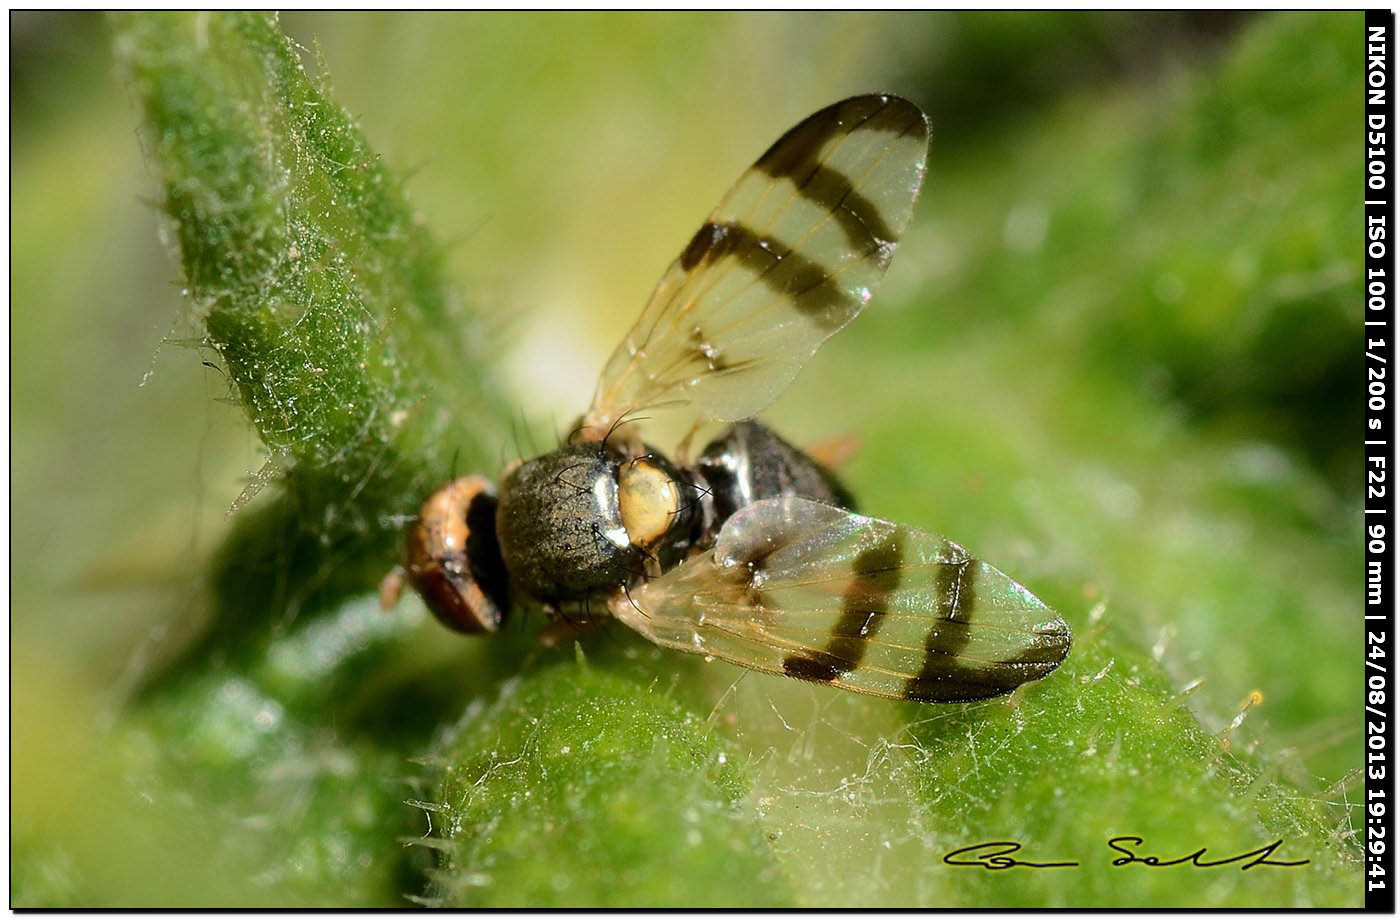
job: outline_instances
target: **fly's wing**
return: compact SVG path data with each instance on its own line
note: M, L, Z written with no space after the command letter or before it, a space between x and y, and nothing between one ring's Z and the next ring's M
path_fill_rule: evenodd
M641 317L608 361L585 426L605 427L633 409L666 404L691 404L704 417L728 422L752 416L773 401L825 339L846 325L870 300L907 225L923 181L929 133L928 119L915 104L893 95L867 95L848 99L816 112L786 133L740 178L666 272Z
M999 695L1051 673L1068 654L1072 636L1061 617L1013 580L951 541L926 532L798 498L776 498L757 502L737 511L723 527L716 546L635 590L614 608L619 618L655 643L676 650L713 656L746 667L882 696L930 702L970 701Z

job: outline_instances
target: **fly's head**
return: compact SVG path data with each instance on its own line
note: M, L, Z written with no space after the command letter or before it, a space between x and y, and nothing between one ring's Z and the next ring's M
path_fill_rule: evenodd
M490 482L480 475L454 479L434 491L423 504L417 518L408 531L404 573L434 615L452 629L466 633L498 632L509 609L509 581L496 536L497 498Z

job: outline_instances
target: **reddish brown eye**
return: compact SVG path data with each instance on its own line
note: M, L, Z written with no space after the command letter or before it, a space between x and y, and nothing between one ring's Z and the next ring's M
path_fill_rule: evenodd
M495 525L496 499L491 483L480 475L454 479L433 492L423 504L417 520L408 532L406 558L407 577L431 611L441 622L457 631L474 633L498 631L508 608L507 578L496 539Z

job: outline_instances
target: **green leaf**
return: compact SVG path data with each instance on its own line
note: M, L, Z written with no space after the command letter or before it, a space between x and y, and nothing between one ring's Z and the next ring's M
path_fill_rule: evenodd
M760 825L745 803L747 780L733 748L694 709L646 680L651 668L610 664L603 670L579 651L503 683L490 703L481 698L469 708L454 738L441 753L443 781L439 802L422 805L434 813L444 839L442 868L434 872L433 902L445 905L558 907L583 904L622 907L672 903L693 906L785 906L795 901Z
M442 279L442 253L416 218L398 180L370 149L351 117L305 74L297 49L266 14L139 14L117 16L118 48L144 105L151 157L161 171L168 214L193 306L275 464L287 473L301 514L323 543L393 533L373 515L386 508L413 506L447 471L455 457L473 464L483 459L471 425L500 418L503 405L481 367L489 340Z
M385 617L365 589L393 564L400 535L395 515L410 510L459 457L478 464L484 451L471 425L500 415L502 404L487 376L461 370L478 365L488 340L443 280L441 252L418 221L397 180L369 148L353 121L304 71L298 50L266 14L140 14L115 17L118 47L145 110L150 154L161 173L167 215L195 313L270 454L269 474L281 474L273 500L245 507L211 568L212 622L200 641L149 683L115 750L142 784L195 807L180 814L194 825L211 824L212 854L234 866L274 903L390 904L401 903L402 837L414 827L413 813L400 802L413 783L406 756L392 744L398 731L360 727L356 718L374 719L375 684L423 626L422 614ZM191 887L190 903L245 902L239 892ZM202 804L223 799L227 809L210 811Z

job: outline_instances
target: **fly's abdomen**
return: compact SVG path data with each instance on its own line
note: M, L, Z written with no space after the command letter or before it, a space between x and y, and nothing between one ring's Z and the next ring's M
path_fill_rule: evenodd
M854 509L855 500L830 471L757 421L745 421L733 425L708 445L694 465L712 493L713 519L706 522L713 533L738 509L753 502L776 497L799 497L842 508Z

